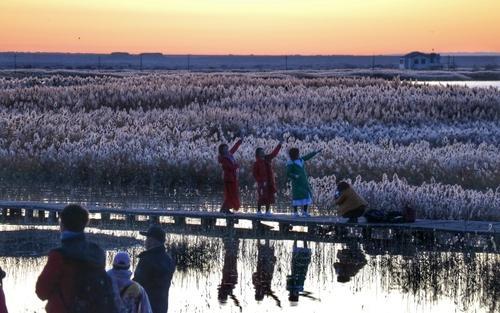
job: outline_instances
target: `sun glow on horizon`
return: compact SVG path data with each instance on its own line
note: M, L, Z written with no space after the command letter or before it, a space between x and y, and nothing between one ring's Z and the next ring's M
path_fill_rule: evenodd
M169 54L388 54L415 50L449 52L500 52L500 1L494 0L422 0L418 1L402 0L251 0L123 0L70 0L3 0L0 4L0 51L94 52L107 53L114 51L141 52L159 52Z

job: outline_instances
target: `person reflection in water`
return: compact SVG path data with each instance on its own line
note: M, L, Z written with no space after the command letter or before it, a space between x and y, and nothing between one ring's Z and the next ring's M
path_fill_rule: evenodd
M334 267L337 275L337 281L341 283L345 283L350 281L367 263L365 256L363 252L360 248L358 244L354 243L349 243L345 248L337 252L337 256L338 262L334 263Z
M303 247L297 247L297 241L294 241L292 254L291 269L291 274L287 276L287 285L286 287L289 293L289 300L292 304L296 304L299 300L299 295L307 297L314 299L308 292L304 292L304 285L307 273L311 260L311 249L308 248L306 240L303 243Z
M7 309L6 305L5 296L3 290L3 279L5 278L6 274L2 269L0 266L0 313L7 313Z
M252 282L254 286L255 290L255 301L262 301L266 295L272 298L276 301L277 306L281 308L281 303L279 299L272 290L271 286L276 260L274 248L270 246L269 241L270 240L266 240L264 244L259 241L257 245L258 252L257 261L257 265L256 272L253 273L252 278Z
M234 288L238 281L237 262L238 251L239 245L239 240L236 238L223 238L224 252L224 257L222 275L222 279L221 283L218 288L218 299L221 304L226 304L229 298L231 298L235 305L242 311L242 308L239 301L233 293Z

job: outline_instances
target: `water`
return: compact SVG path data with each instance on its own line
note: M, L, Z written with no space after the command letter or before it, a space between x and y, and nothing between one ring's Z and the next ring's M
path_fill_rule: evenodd
M436 251L417 247L405 246L390 247L376 242L359 245L355 240L345 243L321 243L286 240L261 241L231 237L213 238L186 234L182 235L169 235L167 241L178 261L178 268L174 276L170 294L170 312L304 312L330 312L333 307L341 311L352 312L380 312L382 302L384 312L493 312L498 308L500 256L496 254ZM9 312L43 312L44 303L36 298L34 288L37 277L46 261L44 247L33 251L31 256L21 254L15 257L16 246L12 244L7 253L3 244L0 266L9 274L4 281L4 289L7 296ZM132 256L133 265L137 262L137 254L143 250L136 231L104 231L90 230L103 236L98 240L107 250L109 268L113 255L120 249L126 249ZM42 237L53 245L57 245L57 233L52 226L34 232L22 226L2 226L0 235L4 244L11 231L31 238ZM300 291L297 301L290 301L292 284ZM120 242L115 240L116 236L121 236Z
M347 312L380 312L382 307L384 312L498 312L500 295L500 254L457 251L453 247L454 242L445 238L437 241L444 244L430 247L389 241L381 231L378 240L358 242L356 238L344 242L330 243L293 241L292 236L287 240L262 241L236 238L232 236L210 237L202 233L168 234L167 244L178 263L170 293L170 312L331 312L332 308ZM25 226L0 224L0 265L7 274L3 287L7 297L9 312L44 312L44 303L37 298L34 292L36 280L46 261L46 254L49 249L58 245L58 229L53 226ZM217 210L222 196L218 193L186 191L144 190L107 190L88 188L55 189L49 186L39 189L2 186L0 193L1 199L45 201L80 202L117 207L160 207ZM117 250L128 250L135 266L138 254L143 250L139 228L132 228L117 230L89 229L91 240L98 242L107 252L108 269ZM290 292L291 281L300 290L297 302ZM244 210L252 210L253 194L249 191ZM288 198L282 194L278 210L285 210Z
M421 81L417 83L435 85L440 85L447 86L445 85L461 86L465 86L473 88L487 88L494 87L500 89L500 81Z

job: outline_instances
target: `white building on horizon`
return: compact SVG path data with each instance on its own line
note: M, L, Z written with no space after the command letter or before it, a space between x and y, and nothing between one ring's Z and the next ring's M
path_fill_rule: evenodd
M440 62L440 54L434 53L411 52L411 53L404 55L400 60L399 69L425 70L438 69L442 68L442 64Z

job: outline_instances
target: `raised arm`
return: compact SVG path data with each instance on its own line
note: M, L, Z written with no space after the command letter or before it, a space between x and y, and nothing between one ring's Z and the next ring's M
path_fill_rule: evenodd
M231 154L234 154L239 148L243 141L242 139L239 139L233 146L229 151Z
M274 149L271 153L271 154L268 155L269 158L272 159L276 157L279 153L282 146L280 142Z
M322 151L320 150L316 150L318 151L315 151L305 155L305 156L302 157L303 160L306 161L314 157L319 153Z

